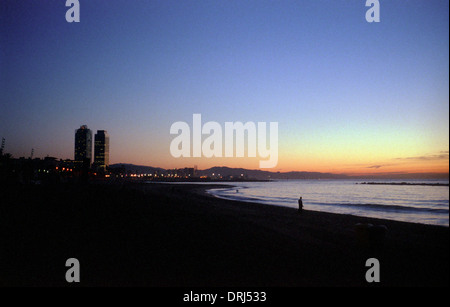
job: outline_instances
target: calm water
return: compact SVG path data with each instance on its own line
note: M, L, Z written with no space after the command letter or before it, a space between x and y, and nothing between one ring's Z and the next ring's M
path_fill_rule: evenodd
M259 203L297 208L299 195L303 197L304 209L309 210L348 214L426 224L449 226L449 186L418 186L396 185L370 185L356 184L366 181L371 183L376 180L281 180L269 182L249 182L233 183L234 187L210 190L209 192L218 197L237 200L257 202ZM381 182L437 183L448 183L448 181L436 180L382 180Z

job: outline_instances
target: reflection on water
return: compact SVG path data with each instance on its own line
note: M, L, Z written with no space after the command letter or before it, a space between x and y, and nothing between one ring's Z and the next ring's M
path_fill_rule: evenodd
M309 210L322 211L388 219L418 223L449 226L449 186L393 185L376 185L358 184L365 181L345 180L280 180L268 182L241 182L233 183L234 187L210 190L211 194L224 198L297 208L298 197L303 196L304 209ZM409 183L425 182L430 183L449 183L441 180L429 181L422 180L417 181L410 180ZM400 182L391 179L389 182Z

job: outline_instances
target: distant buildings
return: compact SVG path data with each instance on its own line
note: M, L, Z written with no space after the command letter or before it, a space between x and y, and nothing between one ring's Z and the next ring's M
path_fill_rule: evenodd
M100 170L105 171L109 164L109 136L106 130L97 130L97 133L95 134L94 147L94 156L92 156L93 152L92 143L92 133L90 129L86 125L82 125L75 133L75 154L74 158L76 166L88 169L93 165L95 170Z
M78 129L76 130L75 135L75 150L74 159L76 164L81 166L82 165L85 167L90 167L92 160L92 133L90 129L88 129L87 125L83 125Z
M105 171L104 170L109 166L109 136L106 130L97 130L97 133L95 134L94 151L94 165L96 169Z
M196 169L194 168L189 168L185 167L187 168L177 169L172 169L167 171L167 176L170 178L182 178L186 179L193 178L196 176Z
M95 139L94 150L95 154L93 157L92 132L85 124L79 127L81 128L75 130L74 160L67 159L63 160L48 156L42 159L38 158L33 158L33 149L29 158L22 157L18 158L14 158L9 154L3 154L5 139L2 139L0 150L0 184L7 182L14 182L28 184L51 184L61 182L77 182L82 183L87 182L93 178L100 179L110 178L111 174L108 168L109 164L109 136L106 130L98 130Z
M73 182L76 174L74 167L74 160L57 160L57 158L48 156L42 159L38 158L26 158L22 157L18 158L13 158L9 155L0 156L0 182L7 182L11 183L13 182L25 184L58 183L56 182Z

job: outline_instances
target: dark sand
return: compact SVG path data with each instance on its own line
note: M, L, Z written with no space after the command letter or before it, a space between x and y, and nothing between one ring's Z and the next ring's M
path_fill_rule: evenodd
M47 186L6 186L0 205L0 285L5 286L69 286L65 280L66 260L73 257L81 262L81 286L163 286L178 287L247 286L278 287L319 286L374 286L365 281L365 260L375 256L380 262L380 282L376 286L449 286L449 228L308 211L308 203L304 204L306 210L300 215L294 209L217 199L204 193L205 185L136 184L114 185L93 184L86 186L65 185ZM359 222L386 225L390 231L382 244L364 244L355 239L354 225Z

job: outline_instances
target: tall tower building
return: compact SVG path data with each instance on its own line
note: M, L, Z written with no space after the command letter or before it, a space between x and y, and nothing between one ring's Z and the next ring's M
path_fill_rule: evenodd
M108 165L109 167L109 136L106 130L97 130L97 133L95 134L94 153L94 162L95 166L99 169L105 170Z
M75 155L74 159L76 163L80 165L84 163L85 165L90 166L92 162L92 133L90 129L88 129L87 125L83 125L78 129L76 130L75 135Z

